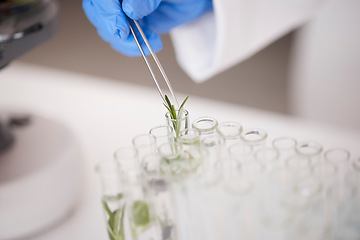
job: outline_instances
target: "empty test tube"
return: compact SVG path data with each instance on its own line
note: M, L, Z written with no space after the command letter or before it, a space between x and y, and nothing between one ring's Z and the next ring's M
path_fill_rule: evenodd
M214 134L218 125L218 121L214 118L210 117L201 117L192 122L192 127L200 132L201 138Z
M155 137L156 143L156 147L158 147L163 144L165 143L169 143L174 141L174 133L173 128L167 125L160 125L162 126L158 126L151 128L152 129L148 132Z
M139 157L140 161L141 161L144 156L151 153L155 153L156 149L156 140L154 136L150 134L146 133L148 134L142 134L137 136L133 138L132 142L134 147L135 147L138 152Z

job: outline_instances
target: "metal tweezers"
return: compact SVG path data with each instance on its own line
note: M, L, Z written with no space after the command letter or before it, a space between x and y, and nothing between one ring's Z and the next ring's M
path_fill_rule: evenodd
M166 104L165 96L157 80L153 70L144 52L138 39L132 26L131 21L133 21L140 34L144 41L152 56L164 79L169 90L177 105L178 108L179 106L178 102L171 85L165 72L160 62L157 57L157 56L151 47L142 29L136 20L132 20L128 18L130 29L131 32L139 49L144 60L149 70L158 90L161 97L164 103Z

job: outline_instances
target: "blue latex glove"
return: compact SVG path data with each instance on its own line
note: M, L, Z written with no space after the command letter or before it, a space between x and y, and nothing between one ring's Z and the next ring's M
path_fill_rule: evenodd
M141 26L153 49L156 52L162 49L162 42L159 34L168 32L173 28L193 20L208 12L213 10L212 0L123 0L121 4L118 0L83 0L83 8L88 18L97 29L98 33L105 41L109 42L114 49L128 56L139 56L140 54L130 30L125 14L131 18L137 20ZM146 54L149 54L149 52L141 38L142 37L138 37Z

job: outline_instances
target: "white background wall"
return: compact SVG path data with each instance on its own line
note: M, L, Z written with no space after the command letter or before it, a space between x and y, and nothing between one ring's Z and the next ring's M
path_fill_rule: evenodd
M296 115L304 117L346 126L356 129L360 131L360 0L329 0L328 2L315 18L304 28L296 34L296 40L294 46L294 55L292 78L290 92L291 99L290 112Z

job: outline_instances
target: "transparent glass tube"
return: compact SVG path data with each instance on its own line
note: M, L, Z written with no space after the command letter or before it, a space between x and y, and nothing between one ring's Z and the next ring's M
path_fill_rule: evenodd
M120 165L121 159L118 161L105 161L98 164L96 170L100 175L102 181L103 189L102 205L104 211L108 234L110 240L115 239L121 240L134 239L159 239L160 235L160 228L158 223L155 218L154 209L151 201L148 195L146 185L142 180L141 175L139 175L137 169L129 169L129 165L122 165ZM122 170L122 166L126 167Z
M140 161L143 157L148 154L155 153L156 151L156 140L154 136L150 134L142 134L133 138L132 142L138 153Z
M352 171L350 171L347 173L346 180L348 183L356 188L356 196L358 209L360 212L360 157L356 158L358 159L354 159L352 166L353 165ZM360 220L359 223L360 225Z
M151 178L155 177L160 176L160 164L161 156L157 153L151 153L144 156L141 164L144 171L145 175L146 176L151 179Z
M297 143L296 139L295 139L291 137L278 137L280 138L275 138L272 142L272 147L278 149L280 155L279 158L283 165L285 164L285 160L291 156L295 155L295 150Z
M353 228L355 225L357 230L359 227L359 217L354 216L358 215L359 209L356 209L358 202L356 200L357 192L355 187L349 184L336 182L336 183L330 186L326 193L326 199L327 203L330 203L330 207L333 217L332 217L334 224L334 239L343 239L343 234L347 234L345 230L350 231L352 226Z
M119 192L119 167L118 163L114 160L107 160L101 162L96 165L95 170L99 175L101 180L103 195L108 196L114 196L118 194Z
M265 142L267 138L267 132L261 129L257 128L251 128L253 129L248 129L242 132L241 137L243 141L252 145L263 145Z
M229 156L228 150L229 146L230 146L238 142L240 142L240 136L242 132L243 128L239 123L230 121L228 122L224 122L219 124L217 128L217 132L219 136L223 139L224 139L224 146L221 153L222 157L225 158Z
M154 206L156 217L161 227L162 235L162 239L167 240L177 240L176 226L177 228L176 219L176 212L171 191L171 181L165 176L160 172L161 156L157 153L152 153L147 155L143 159L142 164L149 187L149 190Z
M357 213L360 213L360 175L358 171L350 171L346 174L345 178L345 182L348 187L352 189L353 189L354 193L351 198L348 205L350 208L347 217L350 220L347 222L351 222L351 224L356 225L358 229L360 226L360 214Z
M215 166L216 163L212 161L209 157L209 153L210 152L205 149L204 148L201 152L202 157L201 161L202 161L201 165L200 165L196 168L196 172L195 176L200 183L201 184L207 187L215 185L219 182L221 175L221 173L217 171L216 167Z
M190 167L186 162L184 157L184 153L181 144L177 142L172 142L174 143L169 143L161 145L158 149L158 151L161 157L160 164L160 169L161 173L166 175L170 177L179 177L187 175L190 169Z
M354 159L352 163L352 169L354 169L356 171L360 172L360 157L358 157Z
M323 149L322 145L314 141L306 141L304 142L300 142L296 147L296 153L300 155L309 157L311 160L311 164L314 165L321 161L321 154L323 150Z
M124 174L128 171L132 171L136 169L140 170L140 161L139 157L138 152L135 147L122 147L115 151L114 156L115 160L118 162L120 174Z
M198 130L194 129L185 129L181 131L178 138L179 143L181 143L184 151L188 151L189 149L196 148L200 149L200 133Z
M123 220L116 225L113 224L115 216L118 218L125 215L126 201L122 189L120 188L121 184L119 176L119 167L118 163L114 160L106 160L108 161L103 161L98 164L95 169L100 176L101 181L102 185L103 195L102 199L101 199L107 226L107 231L110 239L119 239L123 240L127 239L125 233L126 235L125 224Z
M213 136L208 136L201 140L201 148L206 150L208 153L208 157L206 161L207 162L203 162L208 165L209 168L214 169L216 163L220 161L221 161L221 151L224 146L224 139L216 135L211 135Z
M249 161L241 163L241 173L242 177L249 179L252 184L257 186L261 184L262 184L263 179L265 171L265 166L258 161L254 160L253 161Z
M255 157L256 161L257 160L265 166L268 172L280 167L279 156L279 152L277 149L273 148L261 148L254 153Z
M253 150L252 146L244 143L238 142L240 143L236 143L230 146L228 150L229 152L230 157L235 159L241 162L245 162L246 161L251 160L251 158Z
M229 158L225 159L221 160L223 161L218 162L216 167L218 170L222 175L224 190L233 195L243 195L248 194L250 193L252 189L252 185L249 179L242 177L241 172L241 165L237 160Z
M173 128L173 130L175 137L178 137L181 131L189 128L189 113L187 110L183 109L180 113L178 112L180 111L176 110L176 114L177 118L175 119L172 118L170 113L168 112L165 114L167 125Z
M167 125L160 125L162 126L158 126L151 128L152 129L148 132L155 137L156 141L156 147L158 147L163 144L173 142L174 140L174 133L173 128Z
M192 128L193 128L199 131L202 138L206 136L208 136L214 134L218 125L218 121L214 118L210 117L201 117L192 122Z
M322 221L327 224L331 226L332 230L328 233L331 234L336 230L334 224L332 223L336 217L336 213L337 209L334 207L334 203L329 196L329 192L334 185L337 181L337 177L338 171L337 166L330 162L325 161L322 163L317 163L312 169L312 173L315 178L321 183L322 189L320 193L320 198L321 202L317 208L313 208L311 213L306 216L310 218L311 214L316 216L320 215L322 217ZM335 239L331 236L326 239Z
M178 239L178 235L177 231L178 225L177 220L177 214L171 188L171 183L168 178L160 177L156 177L151 180L150 184L150 188L155 211L156 211L156 216L159 223L161 227L162 235L160 239L169 240L174 240Z
M320 180L324 188L324 192L325 191L335 183L338 178L337 176L338 172L338 169L336 165L330 162L322 162L324 163L319 163L315 165L312 169L313 175Z
M331 150L327 150L324 154L324 160L328 162L332 163L337 166L338 170L338 181L342 182L346 179L345 178L346 173L350 170L351 165L350 158L350 152L344 149L329 149Z
M126 193L127 203L126 208L129 221L129 225L131 233L133 239L142 239L146 240L159 239L161 238L162 232L161 226L156 216L155 210L154 203L148 188L148 185L143 182L139 181L124 181L123 184L128 186L130 190ZM126 218L126 212L125 215Z
M297 211L301 211L305 208L312 204L314 200L319 198L322 188L321 182L318 179L311 175L301 175L303 176L298 176L293 179L295 180L291 182L291 187L289 192L286 196L286 205Z
M286 170L282 168L278 168L266 174L266 178L261 187L260 196L257 200L261 215L258 217L261 219L260 226L263 231L261 231L260 239L266 239L270 235L280 239L284 239L286 232L291 222L292 214L289 210L284 203L284 200L289 191L291 182L293 181L292 175Z
M309 175L312 173L311 170L311 161L309 157L299 155L295 155L293 156L288 158L285 163L285 167L296 177L300 177Z

